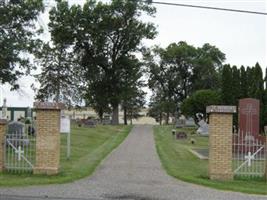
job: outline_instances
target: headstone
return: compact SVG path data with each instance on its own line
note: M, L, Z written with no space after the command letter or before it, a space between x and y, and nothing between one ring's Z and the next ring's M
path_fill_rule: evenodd
M89 119L84 121L84 126L87 127L93 128L96 127L96 122L94 120L90 119L89 121Z
M21 122L13 121L14 122L10 122L8 125L8 135L10 135L23 136L24 134L24 128L26 126L22 123Z
M111 120L109 115L105 115L102 121L102 124L105 125L110 125L111 124Z
M25 125L22 123L18 121L13 121L8 124L8 127L7 138L12 139L10 142L15 146L18 147L22 145L25 146L29 145L29 140L25 134L24 132L25 128Z
M240 99L239 102L239 129L241 134L245 136L245 135L249 135L255 137L259 134L259 120L260 104L259 100L250 98L246 98L244 99Z
M195 122L193 118L189 118L185 120L185 126L188 127L195 127L196 126Z
M176 135L176 139L180 140L181 139L187 139L187 134L184 132L177 132Z
M208 136L209 134L208 130L209 130L208 124L202 119L202 121L201 119L198 123L199 127L197 130L197 134L198 132L199 134L204 136Z
M176 123L175 127L176 125L176 128L181 128L185 126L185 121L182 119L177 119Z

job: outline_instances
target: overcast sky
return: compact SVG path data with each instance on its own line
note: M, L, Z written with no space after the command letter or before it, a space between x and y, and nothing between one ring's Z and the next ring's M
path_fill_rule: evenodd
M267 65L267 46L266 36L267 30L267 15L261 15L237 13L223 11L192 8L179 7L163 5L156 5L157 11L155 18L147 19L155 23L158 28L158 35L156 39L152 41L143 41L147 46L156 45L160 45L164 47L173 42L185 41L188 43L197 47L207 43L217 46L220 50L226 54L226 63L239 66L241 65L248 66L255 65L256 62L259 62L265 72ZM219 0L205 1L197 0L193 1L167 0L157 0L157 1L181 3L198 5L219 7L263 12L267 12L267 0ZM6 84L2 89L3 96L7 99L8 106L16 106L23 107L32 106L34 98L34 92L29 88L32 83L36 84L32 78L23 78L20 81L23 92L9 92L9 88ZM82 3L84 0L68 0L72 3ZM42 18L43 23L47 23L47 18L44 14ZM2 105L2 97L0 97L0 105Z

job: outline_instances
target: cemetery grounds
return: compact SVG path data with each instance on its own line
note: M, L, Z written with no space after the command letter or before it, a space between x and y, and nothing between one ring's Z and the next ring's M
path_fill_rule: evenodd
M131 130L132 126L126 126L120 125L116 126L106 125L97 125L97 128L88 128L84 127L72 126L71 131L71 154L70 159L67 159L67 134L61 134L61 144L60 167L60 174L53 176L39 175L35 175L27 173L17 173L15 172L10 174L6 172L0 173L0 186L4 187L19 186L37 185L44 184L49 184L64 183L73 181L91 175L102 160L115 148L122 142Z
M206 186L218 189L235 191L240 192L255 194L267 194L267 185L264 178L241 178L235 177L235 180L231 181L223 182L217 181L213 181L208 178L208 160L198 158L198 157L191 152L192 149L208 149L208 137L205 137L194 134L196 130L193 128L180 128L176 130L187 132L188 139L181 140L177 140L173 138L172 133L173 126L154 126L154 135L158 154L162 163L163 168L167 171L168 174L178 179L188 182ZM190 143L194 140L194 144Z

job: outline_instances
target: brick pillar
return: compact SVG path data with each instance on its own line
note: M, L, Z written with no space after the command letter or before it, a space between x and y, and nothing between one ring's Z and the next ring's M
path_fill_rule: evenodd
M44 174L51 175L59 173L60 149L60 114L61 108L63 108L62 104L55 103L41 102L34 102L34 106L36 110L36 124L37 128L36 145L36 163L34 169L34 174Z
M7 121L3 119L0 119L0 171L1 173L4 169L4 153L5 155L4 148L4 142L6 129L6 125Z
M207 106L207 113L209 113L209 176L211 180L219 180L223 181L228 180L233 180L232 163L232 137L233 119L233 115L236 111L236 106Z

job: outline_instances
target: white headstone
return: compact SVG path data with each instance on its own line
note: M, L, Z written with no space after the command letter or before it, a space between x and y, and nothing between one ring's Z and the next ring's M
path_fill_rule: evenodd
M198 122L199 126L198 130L197 128L197 133L199 133L201 135L205 136L209 135L208 130L208 125L203 119Z

